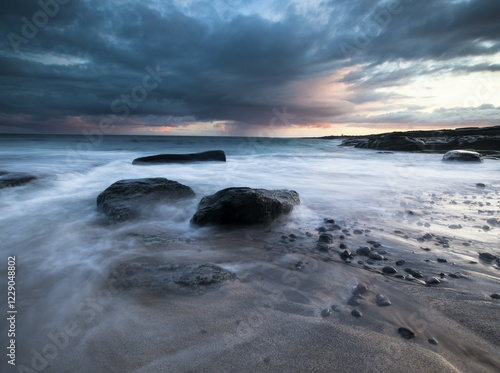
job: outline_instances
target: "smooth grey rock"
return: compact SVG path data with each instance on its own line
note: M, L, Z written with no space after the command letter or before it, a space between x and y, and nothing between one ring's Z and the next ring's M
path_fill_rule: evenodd
M146 178L142 179L133 179L121 180L114 183L101 193L97 198L97 209L105 213L111 222L121 222L138 217L141 210L145 205L194 197L195 195L194 191L189 187L174 181L163 178Z
M250 224L269 223L281 214L291 212L294 206L300 204L300 199L297 192L289 190L277 190L255 189L244 187L234 187L222 190L212 195L203 198L200 202L197 211L192 218L192 222L199 225L214 224L220 225L241 224Z

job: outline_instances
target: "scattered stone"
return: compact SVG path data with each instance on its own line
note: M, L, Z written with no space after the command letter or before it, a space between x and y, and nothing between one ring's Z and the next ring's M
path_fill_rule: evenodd
M328 252L330 248L329 247L326 243L322 242L318 242L316 245L316 249L319 251L324 252Z
M433 338L429 338L428 341L428 343L434 345L438 345L438 344L437 340Z
M355 317L361 317L362 315L362 314L358 309L354 309L351 311L351 315Z
M411 275L416 278L423 278L423 276L421 272L420 271L409 268L405 268L405 272L409 273Z
M396 264L398 266L404 265L406 262L406 261L401 259L401 260L396 261L395 265Z
M359 300L360 298L358 296L354 295L348 300L347 304L351 306L359 306L360 304Z
M335 223L334 219L328 218L324 218L324 222L327 224L333 224Z
M399 334L405 339L410 339L415 337L415 334L410 330L406 328L402 327L401 326L398 330Z
M367 285L361 283L357 285L353 291L353 294L365 294L368 290L368 289Z
M353 234L360 235L364 234L363 233L363 230L361 229L354 229L353 232Z
M462 226L459 224L451 224L453 225L449 225L448 228L451 229L462 229Z
M447 259L441 258L437 258L437 262L440 263L447 263Z
M483 161L481 155L478 153L473 151L463 150L451 150L444 154L442 161L451 161L472 162L481 162Z
M432 250L431 249L426 247L421 247L421 249L428 252Z
M306 237L310 238L311 237L313 236L311 232L306 232Z
M370 252L368 256L370 259L377 260L383 260L384 258L383 256L379 254L374 252Z
M303 268L304 263L301 261L297 262L295 265L295 269L301 271Z
M97 196L97 209L105 213L109 221L114 222L121 222L138 217L145 205L194 197L195 194L191 188L177 182L163 178L146 178L142 179L135 179L121 180L114 183Z
M382 268L382 272L388 274L393 274L397 273L397 271L394 267L390 266L385 266Z
M494 218L490 218L485 222L491 226L496 227L500 227L500 219Z
M348 249L348 245L344 243L340 243L339 246L339 248L343 250Z
M333 235L329 233L322 233L319 237L319 242L323 242L329 244L333 243Z
M345 250L340 253L340 255L341 259L345 260L349 259L353 259L352 253L348 250Z
M482 252L484 253L479 253L479 258L485 261L491 262L498 258L494 255L490 253Z
M429 233L425 233L427 234L424 234L423 238L426 240L431 240L433 239L433 235Z
M440 283L441 282L438 278L430 276L425 279L425 283L428 285L435 285Z
M391 302L385 295L381 294L377 294L376 299L376 304L381 307L389 306L392 304Z
M380 248L378 247L382 246L382 244L378 242L373 240L370 240L366 242L368 243L374 247L375 248Z
M300 203L299 196L297 192L289 190L277 190L255 189L244 187L233 187L224 189L212 195L203 198L200 202L197 211L192 218L192 222L199 225L212 224L226 225L229 224L250 224L269 223L281 214L291 212L294 206Z
M487 186L483 183L476 183L476 187L479 188L484 188Z
M372 251L373 250L369 247L363 246L364 247L359 247L356 251L359 255L368 256Z
M496 293L494 293L489 296L493 299L500 299L500 294Z
M330 308L326 308L321 311L321 316L324 317L328 317L331 313L332 312Z

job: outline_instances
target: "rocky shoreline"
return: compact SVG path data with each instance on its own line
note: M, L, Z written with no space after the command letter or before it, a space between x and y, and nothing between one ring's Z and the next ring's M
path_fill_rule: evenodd
M482 128L462 128L450 130L417 131L395 132L364 136L350 136L346 137L330 136L320 138L322 139L343 139L341 146L351 146L356 148L360 148L387 151L400 151L434 153L444 153L451 150L472 150L478 152L482 155L496 159L500 159L500 126Z

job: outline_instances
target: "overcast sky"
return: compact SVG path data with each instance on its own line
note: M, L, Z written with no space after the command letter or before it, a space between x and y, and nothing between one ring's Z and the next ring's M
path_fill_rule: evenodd
M117 0L43 0L39 1L3 0L0 6L1 47L0 58L0 133L81 133L85 131L120 134L306 136L371 133L394 130L500 125L500 0L490 0L157 0L149 1Z

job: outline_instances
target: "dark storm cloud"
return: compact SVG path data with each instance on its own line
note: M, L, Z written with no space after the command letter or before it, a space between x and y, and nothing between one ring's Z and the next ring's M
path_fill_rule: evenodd
M441 61L456 71L498 71L498 66L480 62L470 66L454 62L455 58L491 55L500 51L500 2L484 0L468 1L318 1L316 6L304 9L301 2L276 2L193 1L191 7L182 7L172 0L155 3L144 2L43 0L39 3L32 1L5 0L0 7L0 77L0 126L31 117L26 123L35 123L47 118L60 118L52 123L64 123L64 117L83 116L89 118L114 115L120 117L191 118L197 121L227 120L245 125L266 125L273 117L273 109L286 107L305 123L329 120L348 114L356 103L381 100L381 95L370 93L374 88L406 83L416 76L431 73L418 65L380 71L379 66L392 61ZM331 76L341 69L360 64L366 67L346 75L343 80L358 91L349 101L302 103L300 90L291 87L292 83L323 76ZM44 26L36 27L44 21L40 11L50 13ZM269 17L264 9L276 10L277 17ZM159 80L151 76L151 69L161 75ZM161 125L161 119L155 120L150 125Z

